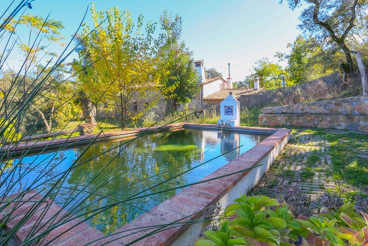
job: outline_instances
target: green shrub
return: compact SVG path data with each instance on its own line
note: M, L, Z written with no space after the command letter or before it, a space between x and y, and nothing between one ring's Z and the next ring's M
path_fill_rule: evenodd
M234 201L237 203L229 205L225 211L225 219L219 231L213 231L209 230L204 233L205 237L200 239L195 242L195 246L228 245L301 245L309 245L305 239L311 234L318 238L321 243L333 245L367 245L368 241L368 214L361 212L362 216L355 212L352 204L348 202L335 211L325 208L323 213L304 219L295 219L287 204L280 204L277 200L269 198L265 196L251 196L247 197L244 195ZM231 221L228 219L236 213L237 217Z

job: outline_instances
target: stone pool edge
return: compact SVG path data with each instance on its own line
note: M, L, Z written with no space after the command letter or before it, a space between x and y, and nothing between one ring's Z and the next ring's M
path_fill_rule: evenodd
M211 215L214 211L223 212L227 205L231 204L237 197L248 192L259 182L262 177L269 169L275 159L289 141L291 130L283 129L239 127L226 127L226 130L233 130L237 132L258 133L262 131L265 134L274 133L248 151L237 157L219 169L207 176L201 180L208 180L227 175L260 164L257 168L203 183L194 185L186 189L155 207L126 225L118 229L110 236L124 245L136 241L133 245L193 245L204 227L203 223L195 223L195 221ZM218 130L222 128L216 125L202 124L183 124L183 128L190 128ZM147 237L147 233L152 235Z

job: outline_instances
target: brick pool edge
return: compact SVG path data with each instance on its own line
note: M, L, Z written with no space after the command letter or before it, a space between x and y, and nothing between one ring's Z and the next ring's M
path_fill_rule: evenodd
M239 196L246 193L250 190L259 182L261 178L269 169L272 163L288 142L290 137L290 130L282 129L238 127L230 128L226 127L227 130L233 130L239 132L273 134L271 135L248 151L240 155L219 169L202 179L211 181L193 185L155 207L146 213L140 216L128 224L115 231L111 236L113 238L124 245L135 241L134 245L193 245L194 241L198 239L204 224L196 222L215 209L219 209L220 213ZM195 128L219 130L221 128L216 125L198 124L184 124L183 128ZM227 175L260 164L260 166L251 170L220 178L215 180L210 180L222 176Z
M237 127L223 127L223 129L246 133L269 134L267 138L248 151L240 155L216 171L205 177L202 181L212 180L191 186L137 218L130 223L120 228L110 235L100 240L103 234L77 219L71 221L60 228L56 228L50 232L49 236L44 243L47 243L47 239L58 234L58 232L65 231L68 226L79 225L57 240L57 245L82 245L94 241L91 245L124 245L136 241L133 245L192 245L199 235L204 225L198 221L209 214L215 209L222 211L238 197L251 189L259 182L261 178L269 169L274 160L286 145L290 137L290 130L282 129ZM173 128L190 128L220 130L222 128L216 125L179 123L167 126L165 130ZM37 220L37 212L22 228L14 237L18 244L23 242L32 226ZM103 136L102 140L119 138L129 135L137 135L145 129L137 129L129 132L120 132ZM47 211L47 218L60 217L59 213L65 213L62 208L48 200L48 205L54 208ZM27 196L32 200L44 198L32 190ZM238 172L260 164L260 166L249 171ZM20 217L27 211L21 211ZM235 172L239 173L228 176ZM6 226L12 227L11 223Z

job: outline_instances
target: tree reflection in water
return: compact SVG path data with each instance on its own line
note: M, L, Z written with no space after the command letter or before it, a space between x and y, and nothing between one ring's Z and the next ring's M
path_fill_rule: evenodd
M87 218L92 215L100 208L105 208L110 204L121 202L120 204L101 211L86 222L105 233L109 234L155 206L168 199L181 190L166 190L198 181L240 154L245 152L265 138L264 136L246 135L235 133L219 135L216 131L183 130L171 132L151 134L130 141L126 140L120 141L104 142L92 145L87 149L83 147L34 156L30 156L17 161L27 161L35 165L42 163L42 159L52 158L50 174L41 182L46 182L37 189L44 194L55 184L58 189L53 188L54 193L50 194L49 197L72 213ZM74 168L65 175L64 182L55 183L60 177L55 178L58 173L62 173L74 164ZM234 147L243 146L229 154L220 157L227 148L232 142ZM185 172L195 166L199 166L191 172ZM202 163L219 156L214 160L204 164ZM27 181L33 178L30 174ZM166 191L158 194L151 195L161 191ZM74 161L79 157L78 162Z

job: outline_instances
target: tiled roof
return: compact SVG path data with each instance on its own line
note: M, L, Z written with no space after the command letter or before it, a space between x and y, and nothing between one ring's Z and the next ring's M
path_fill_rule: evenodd
M213 78L206 80L207 81L200 83L203 85L204 84L208 84L213 82L217 80L223 80L221 81L226 82L224 79L220 77L215 77L217 78Z
M238 99L239 97L243 95L257 93L261 91L263 91L263 89L258 90L250 89L223 89L218 91L203 98L203 100L222 100L226 98L229 94L231 92L234 97Z

